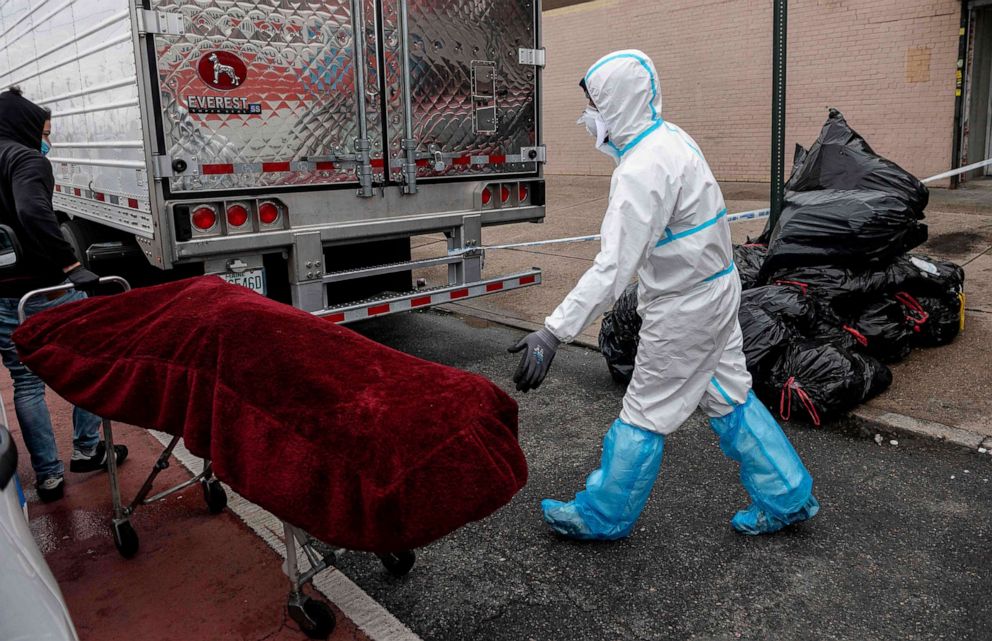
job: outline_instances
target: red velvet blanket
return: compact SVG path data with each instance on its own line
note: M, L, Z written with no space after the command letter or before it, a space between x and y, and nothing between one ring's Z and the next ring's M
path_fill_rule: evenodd
M61 306L33 316L13 335L22 361L68 401L109 419L182 436L192 454L211 459L217 476L244 497L328 543L356 550L391 552L422 546L505 505L526 482L526 461L517 441L517 404L485 378L416 358L375 343L349 330L213 277L202 277Z

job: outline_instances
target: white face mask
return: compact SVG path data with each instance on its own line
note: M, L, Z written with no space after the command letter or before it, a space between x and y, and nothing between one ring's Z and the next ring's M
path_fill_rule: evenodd
M607 125L600 112L596 109L592 107L587 107L578 120L576 124L581 124L585 126L588 133L596 139L595 145L598 150L614 159L615 161L619 161L619 156L615 149L611 145L607 143L609 136Z
M607 125L599 111L592 107L587 107L578 120L576 124L583 124L590 136L596 138L596 146L598 147L604 144L608 137Z
M598 114L597 110L591 107L587 107L580 116L576 124L584 125L590 136L597 137L597 129L596 122Z

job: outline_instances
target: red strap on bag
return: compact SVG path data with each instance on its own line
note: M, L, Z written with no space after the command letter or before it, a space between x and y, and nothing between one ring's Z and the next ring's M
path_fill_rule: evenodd
M867 337L854 328L848 325L843 325L842 329L848 332L853 335L859 344L864 347L867 347L869 342Z
M801 289L803 295L806 296L808 293L809 284L804 282L787 280L776 280L773 284L780 285L790 285L798 287Z
M814 404L812 400L798 382L796 382L794 377L790 377L786 382L783 387L780 398L780 417L786 421L790 420L791 412L792 393L795 391L801 403L804 407L812 420L813 424L817 427L821 425L821 420Z
M918 301L907 292L898 292L895 296L896 301L908 309L909 313L906 315L906 319L914 324L913 331L919 333L922 325L928 321L929 315Z

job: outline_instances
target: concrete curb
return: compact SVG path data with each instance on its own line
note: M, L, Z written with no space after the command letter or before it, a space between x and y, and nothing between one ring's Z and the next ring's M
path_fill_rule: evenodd
M850 413L848 420L850 424L871 432L885 432L941 441L974 450L981 448L992 450L992 438L975 432L931 421L877 409L869 406L861 406Z
M465 318L471 318L497 324L503 326L528 332L538 331L544 325L527 320L479 309L463 304L453 303L433 308L435 310ZM569 345L584 347L598 352L599 348L598 344L587 337L579 336Z
M865 437L872 438L876 433L899 434L940 441L975 450L983 448L992 452L992 437L951 426L873 408L863 404L847 416L834 422ZM435 309L461 317L468 317L528 332L538 330L542 325L527 320L478 309L462 304L450 304ZM599 352L598 344L580 336L571 344Z

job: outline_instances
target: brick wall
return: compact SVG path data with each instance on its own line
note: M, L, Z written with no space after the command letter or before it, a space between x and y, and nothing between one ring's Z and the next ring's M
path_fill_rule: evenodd
M596 152L583 127L573 124L585 106L577 81L599 56L617 49L640 48L653 58L661 77L665 117L683 127L697 140L720 181L768 181L770 162L770 121L772 0L596 0L545 12L543 24L548 61L544 76L545 136L549 151L548 174L606 175L612 170L612 161ZM791 0L789 10L788 124L786 141L790 159L795 142L808 146L815 138L830 106L837 107L876 150L923 178L950 168L960 0Z

